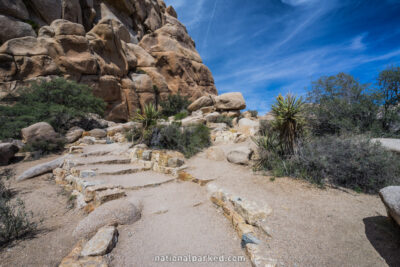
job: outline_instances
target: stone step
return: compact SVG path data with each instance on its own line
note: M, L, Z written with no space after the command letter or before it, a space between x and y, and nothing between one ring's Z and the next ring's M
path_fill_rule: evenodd
M131 160L128 158L120 156L110 156L106 155L108 156L103 156L91 157L75 159L76 163L76 166L89 165L98 165L103 164L101 165L110 164L130 164Z
M112 175L119 175L130 174L149 170L150 169L139 165L129 164L96 164L92 165L84 165L78 166L74 169L80 171L81 175L80 175L82 178L82 173L91 170L93 171L95 175L84 175L87 176Z
M120 186L126 189L136 190L142 188L153 187L161 185L165 183L171 182L175 180L172 176L152 171L144 171L146 172L141 172L129 174L117 175L101 175L90 177L85 178L85 180L90 181L98 181L102 183L108 184L112 184L116 186Z

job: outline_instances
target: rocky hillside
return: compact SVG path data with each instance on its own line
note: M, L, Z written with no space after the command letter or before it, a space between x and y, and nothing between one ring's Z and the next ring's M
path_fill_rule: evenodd
M116 121L126 121L137 109L150 102L165 98L169 94L178 93L189 96L193 100L208 94L216 95L217 92L211 72L203 63L195 47L195 43L188 34L185 26L178 21L176 13L172 6L168 7L160 0L0 0L0 74L0 100L4 101L18 95L19 90L33 81L40 79L50 79L55 76L60 76L87 84L93 88L95 95L104 99L108 103L106 119Z

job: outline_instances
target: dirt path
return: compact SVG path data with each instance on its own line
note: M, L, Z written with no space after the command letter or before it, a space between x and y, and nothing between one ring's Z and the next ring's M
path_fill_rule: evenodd
M271 177L254 174L250 168L232 164L225 161L208 160L204 151L187 161L187 172L196 178L206 180L213 179L212 185L245 199L255 202L261 206L268 205L274 209L267 222L273 236L267 239L269 256L278 260L278 266L400 266L400 230L395 228L387 219L383 205L377 196L361 194L337 189L321 189L302 181L286 178L271 179ZM174 266L178 263L161 262L164 256L233 256L247 260L243 262L205 262L202 266L252 266L240 245L241 241L231 224L209 199L206 188L194 183L180 181L171 176L140 168L129 161L128 144L88 145L82 153L73 155L79 170L94 170L98 175L86 178L87 181L119 185L126 191L126 199L142 208L142 218L131 225L121 225L117 228L120 234L117 245L107 257L111 266ZM27 210L33 211L36 221L43 220L36 237L20 241L0 252L0 266L57 266L63 257L67 255L78 240L71 235L79 221L85 216L81 211L67 208L67 195L63 195L61 188L45 175L19 183L11 182L11 186L25 202ZM52 160L55 156L37 161L21 163L11 166L19 174L33 165ZM217 145L226 152L235 146L248 144ZM191 266L196 264L186 262L179 265Z
M204 152L192 158L188 163L190 167L188 172L197 178L204 179L216 179L213 183L219 187L238 196L257 202L261 205L267 204L272 207L273 213L268 219L268 225L272 230L272 237L268 241L271 251L271 255L286 266L400 266L400 230L393 226L387 219L385 209L378 196L361 194L335 189L321 189L302 181L289 178L270 179L271 177L260 175L255 175L250 168L231 164L226 161L215 161L207 159ZM228 150L232 145L219 145L224 150Z
M72 246L77 242L70 233L72 232L76 225L83 217L82 213L74 209L68 208L68 197L53 180L49 180L47 174L36 178L17 183L14 179L10 180L10 187L17 193L17 197L23 200L27 211L33 211L33 220L38 223L38 232L33 238L21 240L16 242L9 247L5 248L0 251L0 266L4 267L13 266L57 266L63 257L68 254ZM60 156L52 156L33 161L20 163L8 166L14 170L18 175L29 168L38 164L52 160Z

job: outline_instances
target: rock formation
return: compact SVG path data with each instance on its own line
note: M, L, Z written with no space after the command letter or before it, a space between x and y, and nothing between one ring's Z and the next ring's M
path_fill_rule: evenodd
M173 7L167 7L162 0L73 0L0 0L0 23L2 30L0 34L0 100L17 95L21 89L33 81L60 76L92 86L95 95L104 99L108 104L106 115L107 120L126 121L139 108L157 98L164 99L169 94L179 93L194 100L204 95L216 95L217 92L211 72L203 63L195 47L195 43L188 34L185 26L180 23Z

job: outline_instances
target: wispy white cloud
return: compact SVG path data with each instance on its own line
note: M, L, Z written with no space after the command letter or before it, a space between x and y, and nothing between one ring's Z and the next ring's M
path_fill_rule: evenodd
M295 6L314 3L317 1L315 0L282 0L282 2L286 4Z
M350 48L354 50L365 50L366 48L366 44L364 42L365 37L369 34L368 33L364 33L354 37L351 41Z
M199 51L204 61L211 69L219 92L240 91L244 94L249 108L256 108L262 111L266 111L278 93L292 92L301 95L305 94L304 88L323 75L333 75L339 72L349 72L368 64L369 69L362 69L361 73L368 72L372 74L388 62L400 60L400 49L390 48L386 45L399 38L400 31L396 27L389 31L383 31L370 21L367 27L354 30L351 21L356 20L360 24L365 12L353 11L363 7L364 0L282 0L278 1L268 0L258 1L248 0L245 4L240 0L164 0L176 7L180 18L199 45ZM400 0L385 0L393 3ZM378 15L371 13L374 18ZM386 27L382 23L379 27ZM377 36L376 31L382 33Z

